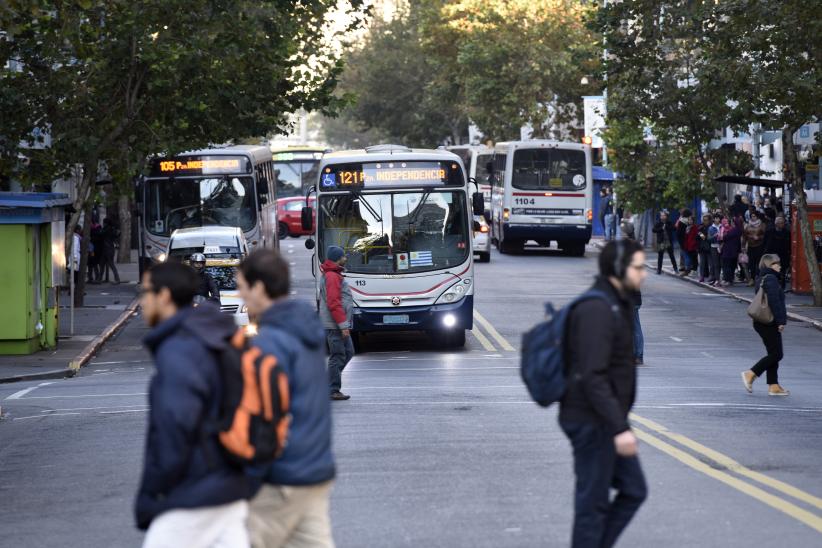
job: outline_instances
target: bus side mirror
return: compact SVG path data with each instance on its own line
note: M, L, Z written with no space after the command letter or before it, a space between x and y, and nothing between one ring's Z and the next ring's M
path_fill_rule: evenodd
M472 195L472 201L473 213L476 215L484 215L485 209L484 198L482 193L477 192Z
M309 207L303 207L301 211L301 225L303 230L308 231L313 231L313 218L314 214L313 212L313 208Z
M315 246L315 242L312 238L308 238L305 242L305 248L309 250L313 250Z

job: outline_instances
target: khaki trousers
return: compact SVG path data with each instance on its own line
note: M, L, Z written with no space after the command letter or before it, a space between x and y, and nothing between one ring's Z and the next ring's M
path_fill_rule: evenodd
M333 480L321 484L305 486L264 485L251 501L248 524L252 548L334 548L329 512L329 501Z

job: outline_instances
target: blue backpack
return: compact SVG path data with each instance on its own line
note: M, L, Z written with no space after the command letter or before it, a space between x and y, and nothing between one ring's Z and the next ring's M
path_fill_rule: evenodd
M533 400L542 407L547 407L562 398L566 390L564 345L567 321L574 306L583 301L596 298L606 300L610 305L610 300L605 293L595 290L589 290L576 298L557 312L551 303L545 304L547 319L539 323L523 335L521 349L521 375Z

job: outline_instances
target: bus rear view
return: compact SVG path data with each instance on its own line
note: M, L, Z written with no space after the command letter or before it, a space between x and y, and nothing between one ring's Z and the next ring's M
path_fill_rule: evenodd
M492 235L502 253L520 250L528 240L547 247L553 242L570 255L583 256L592 232L592 183L590 146L573 143L536 140L519 142L499 143L495 149L495 164L501 171L494 173L492 196Z

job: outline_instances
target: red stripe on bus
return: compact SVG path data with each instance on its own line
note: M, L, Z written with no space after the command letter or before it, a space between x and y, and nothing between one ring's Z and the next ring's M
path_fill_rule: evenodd
M550 193L518 193L514 192L512 196L524 196L547 197L585 197L585 194L577 193L570 194Z
M362 295L371 296L386 296L390 297L395 296L408 296L425 294L430 292L453 280L452 278L449 278L427 290L407 293L395 293L377 294L364 292L359 290L352 286L349 288L353 291ZM470 269L468 267L458 275L450 274L454 278L458 278Z

